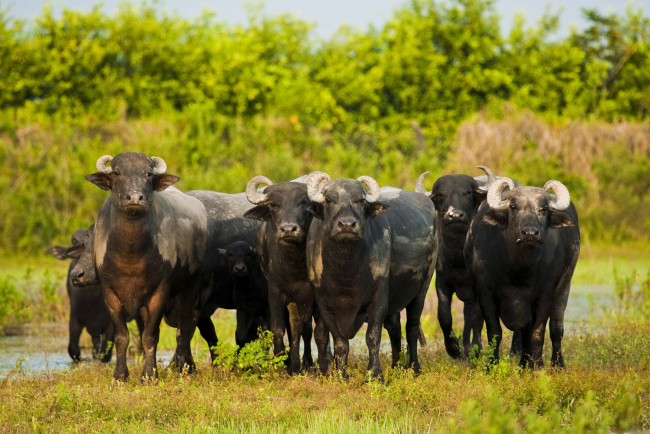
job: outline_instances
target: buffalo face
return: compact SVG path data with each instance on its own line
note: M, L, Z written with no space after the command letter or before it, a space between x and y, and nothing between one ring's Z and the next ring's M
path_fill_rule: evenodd
M307 181L310 200L322 206L317 217L323 220L323 227L327 236L337 241L354 242L362 238L366 221L375 217L388 209L388 205L377 201L379 194L379 187L375 180L366 176L361 177L357 180L347 179L332 180L325 173L319 173ZM364 188L364 184L368 189Z
M256 251L251 245L243 241L235 241L225 249L219 249L220 254L224 255L228 264L228 269L231 274L236 277L245 277L249 275L252 265L256 259Z
M570 205L569 193L565 186L557 181L548 181L545 188L529 187L515 187L509 179L500 179L489 188L487 202L492 211L486 215L486 222L504 227L504 235L509 245L514 246L515 251L528 250L540 250L547 236L548 229L576 226L576 224L565 211ZM555 191L556 195L549 194L551 189ZM504 192L506 188L510 190Z
M92 254L92 246L94 235L94 224L85 232L84 237L81 243L82 249L76 262L70 270L70 280L74 287L82 287L97 284L98 281Z
M299 244L304 242L313 217L315 206L310 203L307 193L307 187L304 183L288 182L273 184L268 178L260 177L254 177L247 186L247 198L257 206L245 213L245 217L256 219L269 222L272 232L278 242L285 244ZM257 187L263 183L269 185L261 192L257 191Z
M141 216L148 211L154 191L162 191L179 180L176 176L165 173L166 165L164 161L158 157L149 157L141 153L125 152L113 157L107 155L99 158L97 162L98 173L86 175L86 179L104 190L111 190L110 200L116 208L127 216L136 218Z
M480 189L476 180L468 175L446 175L437 179L433 186L430 196L435 206L438 217L443 225L451 227L459 227L459 229L466 231L479 206L485 198L486 192Z

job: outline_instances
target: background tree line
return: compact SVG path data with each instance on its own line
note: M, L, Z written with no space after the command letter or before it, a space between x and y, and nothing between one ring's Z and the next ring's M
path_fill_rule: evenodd
M84 180L99 155L133 149L165 158L171 171L181 177L180 188L241 192L252 175L263 174L281 182L318 168L336 176L372 175L382 183L412 189L417 174L429 169L434 176L459 170L477 176L476 164L486 164L525 183L539 185L551 177L566 182L580 211L584 237L607 241L648 240L650 217L650 94L649 19L639 8L604 16L590 9L584 12L590 26L563 37L558 34L558 16L549 13L534 25L517 18L508 34L504 35L491 0L410 0L380 29L353 30L344 26L328 40L317 38L312 25L288 15L266 16L262 7L251 8L247 26L229 26L207 13L193 21L159 12L156 3L124 4L113 17L96 8L88 13L64 10L60 17L47 8L32 24L17 21L0 11L0 190L4 196L0 204L0 251L39 253L54 241L65 240L74 229L90 225L106 195Z

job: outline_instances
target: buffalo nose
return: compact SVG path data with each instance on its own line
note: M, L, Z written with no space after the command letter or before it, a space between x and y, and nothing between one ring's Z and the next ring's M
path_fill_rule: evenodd
M461 219L464 216L464 212L463 211L458 209L456 209L449 211L447 214L450 219L455 220Z
M285 234L296 234L298 231L298 226L295 224L284 224L280 226L280 231Z
M342 229L355 229L357 225L357 221L355 218L351 217L342 217L337 220L338 227Z
M537 237L539 234L539 229L535 227L525 227L521 230L521 234L526 237L533 237L531 236Z
M70 274L70 275L73 280L77 280L84 276L84 271L80 269L73 269Z
M131 201L139 202L143 201L144 197L142 193L138 192L128 192L126 195L126 200Z
M233 271L236 273L243 273L247 270L246 269L245 265L240 264L233 266Z

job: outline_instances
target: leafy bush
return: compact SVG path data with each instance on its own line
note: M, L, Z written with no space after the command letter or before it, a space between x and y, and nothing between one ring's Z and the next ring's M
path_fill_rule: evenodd
M288 357L288 347L283 354L273 355L271 350L273 345L273 334L269 331L264 331L260 329L258 332L258 339L245 345L241 349L236 345L229 344L222 341L218 343L215 349L217 356L213 363L217 366L229 371L235 370L245 376L251 376L259 378L270 378L278 375L278 371L285 366L285 362Z

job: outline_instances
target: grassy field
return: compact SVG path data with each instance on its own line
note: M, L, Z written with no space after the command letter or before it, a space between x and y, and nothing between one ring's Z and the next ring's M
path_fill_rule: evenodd
M521 372L507 355L488 373L483 357L472 361L454 361L446 355L435 315L435 293L431 293L423 323L429 344L420 350L423 374L415 378L409 370L389 368L387 348L381 354L386 377L383 384L366 379L367 352L361 333L352 344L349 382L332 375L324 378L313 373L291 377L271 368L259 371L255 376L222 364L212 368L205 343L196 335L192 346L198 365L198 373L187 377L166 370L167 359L160 363L161 375L157 386L142 386L137 380L141 367L140 357L128 359L132 377L125 385L112 382L113 364L83 363L72 369L30 373L18 366L0 380L0 431L38 431L77 432L81 431L310 432L613 432L650 430L650 302L647 249L643 246L585 247L573 283L577 285L609 285L615 288L614 304L599 317L579 319L584 324L567 333L563 344L567 368L559 371L549 367L550 343L545 346L546 369ZM24 316L27 322L49 321L64 324L67 316L64 286L65 264L49 258L5 258L0 261L5 290L14 274L14 284L27 294L36 292L41 284L52 293L48 296L29 295L39 302L24 310L39 309ZM214 316L218 333L227 346L234 342L234 318L231 312L221 310ZM174 349L173 329L163 327L160 349ZM455 306L456 330L460 330L460 310ZM87 340L82 352L89 352ZM511 339L507 331L503 342Z

